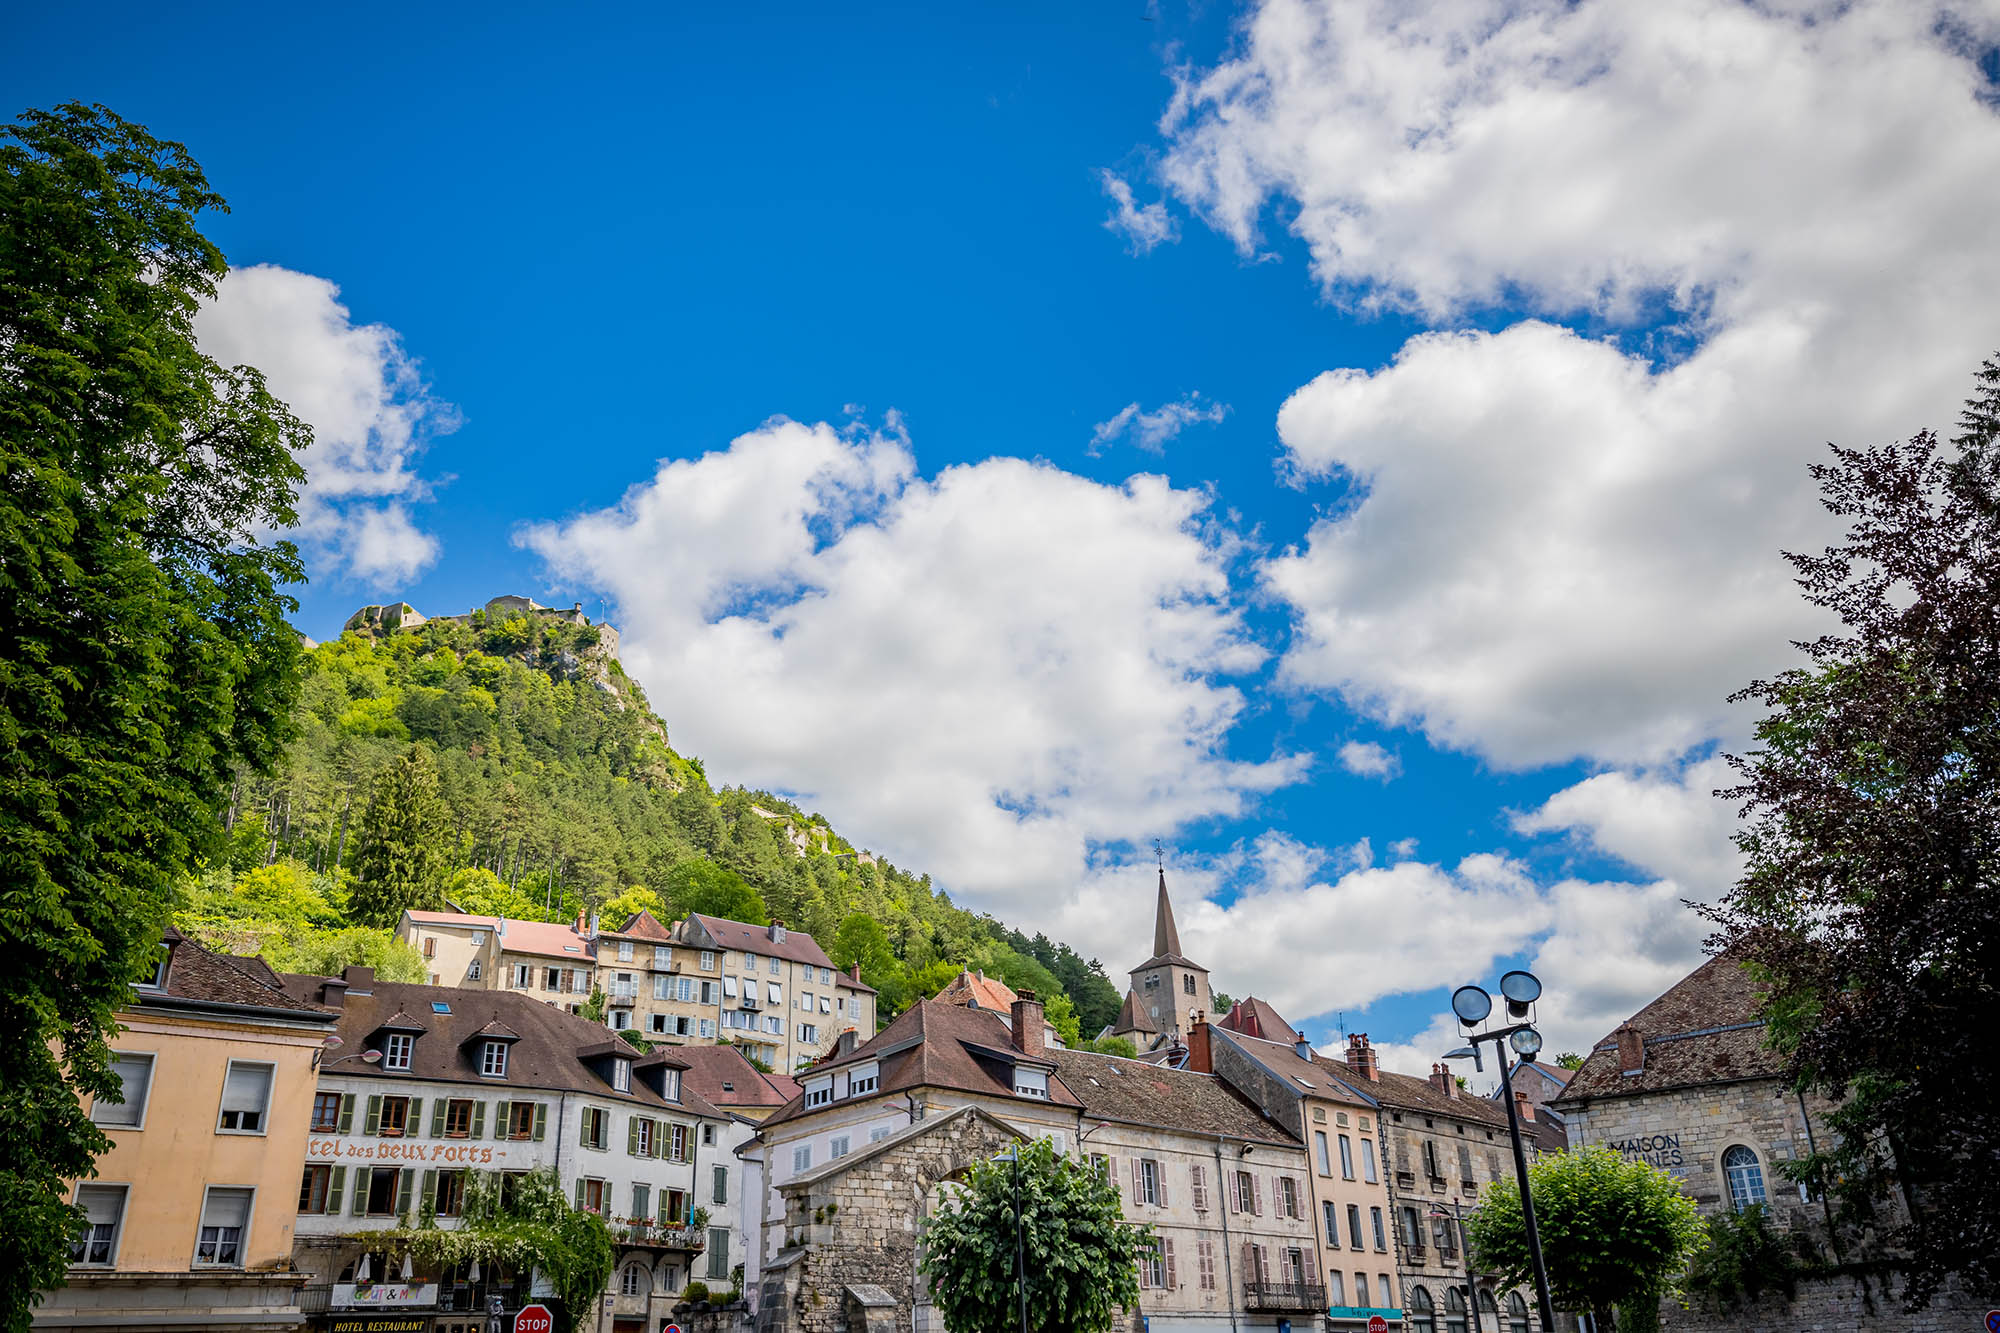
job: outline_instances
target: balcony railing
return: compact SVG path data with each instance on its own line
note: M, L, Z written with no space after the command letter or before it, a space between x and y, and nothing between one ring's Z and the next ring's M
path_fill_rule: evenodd
M1325 1284L1316 1282L1253 1281L1245 1282L1245 1303L1247 1309L1266 1311L1321 1311L1328 1305Z
M740 1002L740 1008L744 1010L758 1010L762 1007L758 998L754 996L743 996Z
M695 1252L704 1251L707 1237L705 1229L688 1226L665 1226L650 1222L630 1221L624 1226L619 1243L663 1249Z

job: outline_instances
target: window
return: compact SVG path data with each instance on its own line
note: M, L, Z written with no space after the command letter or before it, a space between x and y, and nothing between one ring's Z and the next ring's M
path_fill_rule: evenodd
M1196 1163L1191 1166L1190 1171L1192 1202L1196 1211L1206 1211L1209 1205L1204 1164Z
M717 982L703 980L699 983L699 1002L705 1005L716 1003ZM678 998L684 1002L694 1002L696 995L695 980L688 978L680 978L678 984Z
M656 945L652 949L652 968L662 970L669 969L672 965L672 949L666 946Z
M1338 1135L1341 1170L1341 1174L1344 1179L1351 1180L1355 1178L1353 1163L1352 1145L1349 1135Z
M832 1083L830 1078L809 1083L805 1089L804 1105L809 1109L829 1104L832 1099Z
M298 1210L301 1213L321 1214L326 1212L333 1168L328 1165L307 1165L303 1172Z
M1378 1287L1379 1305L1383 1308L1392 1308L1394 1304L1394 1298L1391 1286L1391 1279L1386 1275L1378 1275L1377 1281Z
M171 960L171 948L163 942L157 954L153 971L148 980L136 984L149 989L164 989L167 983L167 978Z
M1162 1288L1166 1286L1165 1258L1162 1238L1154 1237L1148 1248L1141 1253L1139 1260L1139 1283L1142 1288Z
M580 1178L577 1183L577 1206L580 1210L600 1214L605 1213L610 1192L607 1181L595 1178Z
M799 1008L805 1012L812 1012L814 1008L814 997L810 992L800 991L798 995L797 1003Z
M1348 1203L1347 1210L1350 1244L1350 1248L1357 1250L1364 1249L1361 1214L1360 1206Z
M1331 1174L1328 1139L1325 1131L1314 1131L1314 1143L1318 1173L1324 1176Z
M1199 1290L1210 1291L1216 1290L1215 1254L1213 1242L1205 1237L1197 1240L1198 1276Z
M338 1132L342 1095L336 1092L319 1092L315 1094L310 1129L315 1132Z
M758 956L749 952L745 952L743 956L743 966L746 970L753 971L757 969L760 961Z
M611 1010L609 1026L615 1031L622 1031L631 1028L631 1011L626 1009Z
M647 1293L648 1285L644 1266L635 1263L628 1265L622 1270L620 1282L620 1294L626 1296L637 1296Z
M700 951L698 965L701 970L708 971L714 970L716 965L716 954L711 951Z
M444 1103L441 1128L444 1137L463 1138L468 1136L471 1130L473 1102L465 1099L454 1099Z
M793 1155L793 1170L795 1174L809 1170L811 1166L812 1156L810 1143L795 1147Z
M617 943L617 962L629 962L634 960L634 944L628 940L622 940Z
M582 1111L579 1124L579 1141L581 1146L603 1150L608 1140L607 1126L609 1113L601 1107L585 1107Z
M1370 1209L1370 1216L1374 1248L1379 1252L1385 1252L1387 1248L1383 1211L1381 1207L1377 1206Z
M1459 1286L1446 1287L1444 1299L1445 1327L1448 1333L1466 1333L1467 1325L1465 1300Z
M458 1216L463 1208L467 1172L463 1170L440 1170L436 1179L434 1199L434 1211L437 1216Z
M517 989L529 989L533 984L534 966L527 964L515 964L513 971L513 986Z
M730 1232L727 1227L710 1227L708 1233L708 1243L706 1251L708 1259L708 1276L712 1278L726 1278L731 1271L729 1250Z
M1375 1146L1371 1139L1363 1138L1361 1142L1361 1149L1364 1177L1367 1182L1374 1183L1378 1181ZM1362 1125L1363 1130L1367 1128L1365 1119Z
M614 1059L612 1063L612 1085L615 1091L623 1093L630 1091L630 1082L631 1060Z
M1247 1171L1240 1171L1235 1174L1235 1198L1236 1210L1256 1214L1261 1214L1261 1205L1260 1192L1253 1174Z
M765 1021L765 1031L772 1034L783 1034L783 1019L777 1016L766 1016Z
M1346 1305L1343 1275L1335 1270L1327 1273L1327 1282L1329 1303L1334 1306Z
M865 1074L857 1073L850 1079L849 1096L859 1096L876 1091L879 1085L879 1066L870 1066Z
M665 1035L668 1030L668 1016L660 1013L652 1013L647 1016L647 1032L654 1035Z
M713 1173L712 1188L712 1202L719 1205L728 1203L728 1176L727 1169L722 1166L717 1166L711 1169Z
M859 996L849 997L847 1003L848 1017L852 1020L859 1020L861 1016L861 1001Z
M385 1042L382 1066L385 1070L398 1071L410 1070L414 1039L412 1035L404 1033L391 1033Z
M385 1096L382 1101L376 1133L385 1137L401 1137L409 1131L410 1098L405 1096Z
M1047 1072L1017 1068L1014 1075L1014 1090L1017 1095L1042 1099L1046 1099L1049 1095Z
M1524 1299L1519 1292L1510 1292L1507 1298L1507 1325L1508 1333L1528 1333L1529 1324L1527 1307Z
M688 1157L688 1127L681 1123L672 1123L668 1143L668 1155L671 1160L679 1162L686 1161Z
M1300 1215L1298 1193L1296 1180L1289 1176L1282 1176L1277 1179L1278 1190L1277 1201L1278 1216L1297 1219Z
M1323 1231L1328 1245L1334 1248L1339 1248L1339 1228L1336 1202L1330 1201L1322 1201L1323 1213Z
M630 1151L631 1155L650 1157L657 1155L658 1133L657 1123L647 1118L635 1116L631 1118Z
M1402 1239L1405 1246L1421 1252L1424 1245L1424 1238L1417 1212L1414 1207L1404 1207L1402 1211Z
M427 936L422 939L422 956L426 958L434 958L436 951L436 938Z
M1152 1159L1136 1159L1134 1163L1135 1173L1135 1201L1155 1205L1161 1204L1161 1187L1159 1163Z
M242 1240L248 1224L254 1191L246 1188L209 1187L204 1201L194 1262L196 1266L237 1267L242 1266Z
M782 1004L782 995L783 991L781 983L773 981L766 984L767 998L769 1003L776 1005Z
M509 1139L519 1140L537 1137L537 1127L542 1121L543 1110L538 1103L518 1101L508 1103L507 1132ZM480 1115L476 1109L472 1136L477 1137Z
M397 1205L398 1188L403 1172L393 1168L376 1168L372 1170L363 1169L362 1173L367 1183L364 1208L367 1215L376 1216L393 1216L398 1212Z
M1766 1202L1766 1193L1762 1169L1755 1152L1745 1145L1734 1145L1727 1149L1722 1156L1722 1163L1728 1186L1730 1204L1733 1210L1740 1211Z
M1446 1217L1433 1217L1433 1240L1440 1255L1449 1256L1456 1254L1456 1226L1453 1219Z
M1425 1140L1422 1146L1422 1156L1427 1175L1434 1180L1442 1180L1442 1173L1439 1163L1435 1141Z
M85 1212L87 1218L71 1244L69 1263L73 1265L110 1267L115 1263L127 1189L121 1185L81 1185L77 1191L75 1201Z
M830 1143L829 1160L836 1160L848 1154L851 1150L849 1136L843 1135L834 1137Z
M869 1138L870 1144L886 1138L893 1132L889 1126L876 1126L871 1128Z
M1409 1308L1406 1312L1406 1326L1410 1333L1434 1333L1433 1302L1426 1288L1419 1286L1412 1288Z
M782 964L780 960L772 957L769 961L769 973L774 976L782 976ZM778 998L774 995L774 999Z
M253 1134L263 1134L275 1067L271 1064L230 1061L227 1068L217 1132Z
M110 1071L120 1081L122 1101L114 1101L108 1098L98 1098L92 1105L91 1120L102 1127L137 1129L143 1127L155 1057L151 1054L114 1052L110 1061Z

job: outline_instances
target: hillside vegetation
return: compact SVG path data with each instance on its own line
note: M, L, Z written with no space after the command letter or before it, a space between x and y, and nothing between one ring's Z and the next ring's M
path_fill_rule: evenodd
M643 906L666 920L694 909L761 923L776 919L813 934L842 967L857 962L892 1014L968 966L1041 993L1066 1040L1097 1032L1115 1017L1120 997L1095 960L958 907L928 879L858 852L823 819L771 793L712 786L700 760L673 750L667 728L601 642L597 628L544 613L489 619L480 612L388 633L352 632L303 654L297 738L274 778L239 780L227 808L231 858L195 883L179 916L184 929L239 951L263 950L275 963L324 967L344 957L414 976L423 971L386 932L403 909L453 902L466 910L558 921L595 911L614 924Z

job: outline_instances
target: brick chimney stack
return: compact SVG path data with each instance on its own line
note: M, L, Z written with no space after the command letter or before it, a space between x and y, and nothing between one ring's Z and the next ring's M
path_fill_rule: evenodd
M1346 1062L1354 1073L1372 1082L1379 1082L1379 1068L1377 1055L1370 1044L1366 1033L1350 1034Z
M1532 1124L1536 1119L1534 1105L1526 1092L1517 1091L1512 1094L1515 1100L1517 1113L1522 1121Z
M1210 1026L1203 1015L1196 1011L1190 1024L1187 1041L1188 1054L1185 1068L1191 1071L1207 1074L1213 1074Z
M1620 1027L1614 1034L1622 1073L1630 1076L1644 1071L1645 1064L1645 1046L1643 1037L1637 1028L1628 1022Z
M1013 1045L1024 1054L1039 1057L1044 1053L1044 1007L1033 990L1022 989L1011 1006L1012 1033Z
M1440 1063L1434 1063L1431 1078L1432 1083L1448 1098L1457 1099L1460 1094L1456 1080L1448 1066Z

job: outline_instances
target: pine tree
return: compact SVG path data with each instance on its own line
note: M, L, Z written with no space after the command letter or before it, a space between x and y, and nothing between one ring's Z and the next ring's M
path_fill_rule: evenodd
M438 771L435 756L427 744L413 744L402 760L377 775L363 819L353 863L357 881L351 896L351 912L361 923L394 928L404 910L430 905L439 895L439 878L443 869L444 809L438 795Z

